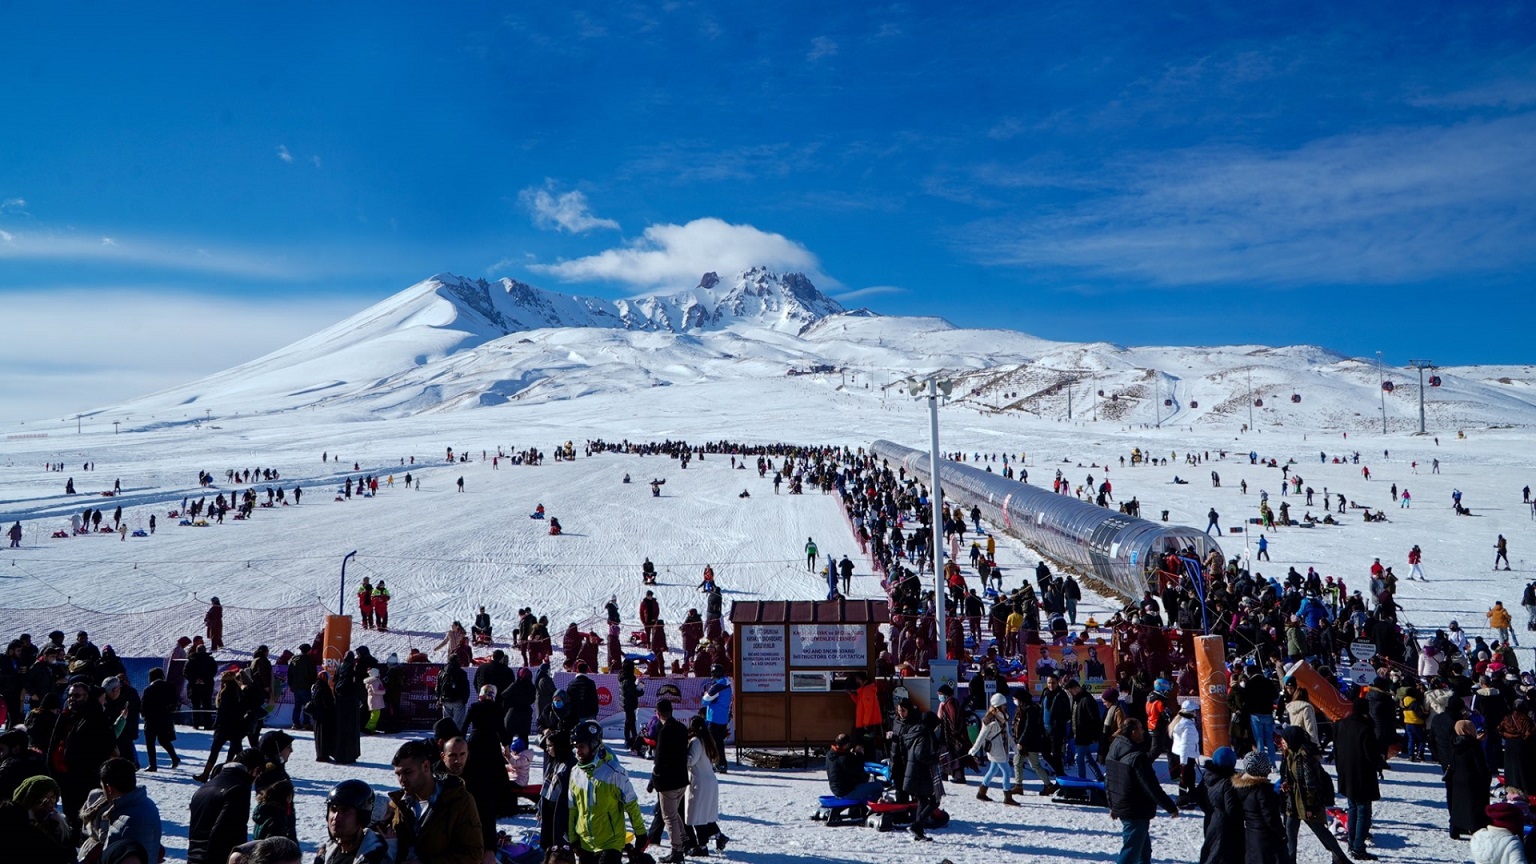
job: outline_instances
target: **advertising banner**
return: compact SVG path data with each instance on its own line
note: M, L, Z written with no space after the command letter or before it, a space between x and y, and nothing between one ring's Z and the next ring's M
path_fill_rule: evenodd
M1108 641L1096 640L1090 643L1078 645L1026 644L1026 672L1031 692L1039 694L1043 687L1043 676L1053 669L1063 681L1068 678L1077 678L1088 691L1097 694L1116 681L1116 656L1112 646Z

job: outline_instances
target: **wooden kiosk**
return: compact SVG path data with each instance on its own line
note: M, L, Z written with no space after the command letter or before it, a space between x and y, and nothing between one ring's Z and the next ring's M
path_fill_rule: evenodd
M735 742L742 746L797 746L804 743L826 744L853 727L854 710L849 677L858 672L873 680L879 644L879 625L891 622L887 600L848 600L827 601L758 601L733 603L730 614L735 665Z

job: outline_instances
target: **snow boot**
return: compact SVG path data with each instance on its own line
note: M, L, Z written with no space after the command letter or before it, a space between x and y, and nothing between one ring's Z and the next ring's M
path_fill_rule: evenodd
M976 796L977 800L984 801L989 801L991 800L987 792L987 787L983 786L978 789Z
M1014 792L1010 789L1004 791L1003 803L1007 806L1021 806L1021 803L1014 798Z

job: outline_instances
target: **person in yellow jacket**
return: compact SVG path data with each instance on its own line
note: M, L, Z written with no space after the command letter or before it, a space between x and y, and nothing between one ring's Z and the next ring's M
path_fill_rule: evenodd
M1511 626L1511 615L1503 606L1501 601L1496 601L1494 607L1485 614L1491 627L1498 631L1500 640L1507 644L1518 646L1518 641Z
M648 843L644 821L635 791L623 767L603 743L601 726L590 719L577 725L571 735L577 763L570 775L568 836L582 864L620 864L626 842L625 819L627 815L636 851L643 851Z

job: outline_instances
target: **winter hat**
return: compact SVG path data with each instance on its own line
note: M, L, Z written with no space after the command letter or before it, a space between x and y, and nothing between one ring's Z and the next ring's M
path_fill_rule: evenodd
M1207 769L1213 767L1230 771L1235 770L1237 758L1234 748L1228 746L1224 746L1217 749L1207 761Z
M1113 703L1118 701L1119 697L1119 692L1117 688L1111 686L1104 689L1101 695L1102 700L1106 703Z
M1198 699L1191 697L1183 699L1180 706L1181 711L1187 713L1197 713L1200 709L1200 703Z
M1268 757L1262 752L1258 750L1249 752L1243 760L1243 770L1245 774L1257 777L1266 777L1271 773L1272 765Z
M996 693L991 698L989 702L990 706L994 708L1005 708L1008 703L1007 697L1001 693Z
M1524 824L1523 814L1519 807L1508 803L1500 802L1486 806L1485 812L1493 826L1504 829L1519 836L1523 834Z
M14 792L11 799L13 803L29 808L36 806L49 794L57 796L61 795L61 790L59 786L52 778L45 775L38 775L27 779L21 782Z

